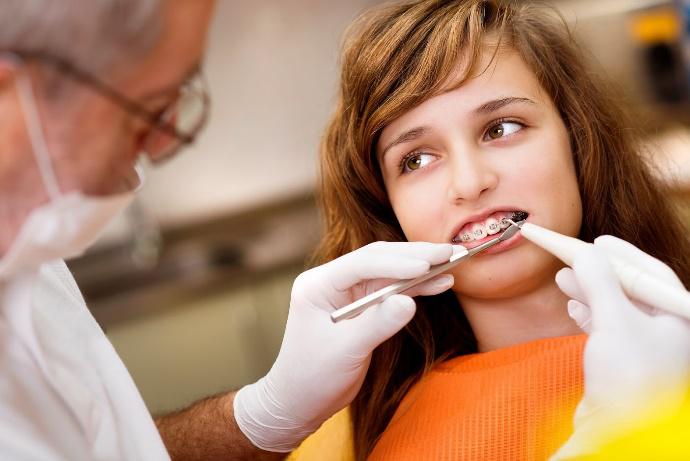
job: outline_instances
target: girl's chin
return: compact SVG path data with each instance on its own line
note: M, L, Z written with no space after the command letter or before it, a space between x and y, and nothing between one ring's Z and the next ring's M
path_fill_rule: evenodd
M503 299L520 295L524 293L524 280L519 281L513 280L468 280L464 283L456 284L452 289L459 300L465 298L491 300L492 299Z
M481 299L501 299L527 294L542 285L555 283L554 277L556 272L563 266L558 260L530 244L522 246L511 251L506 251L470 260L457 266L452 272L455 278L456 282L452 289L459 298L466 297Z

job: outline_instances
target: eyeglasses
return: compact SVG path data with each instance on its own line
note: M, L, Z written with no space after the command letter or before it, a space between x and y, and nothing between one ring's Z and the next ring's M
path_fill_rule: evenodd
M150 129L139 138L139 149L148 155L152 163L158 163L171 157L183 147L192 144L208 120L210 101L207 83L200 70L195 71L184 83L169 96L170 100L161 111L151 111L138 102L131 99L90 73L80 69L68 61L49 54L34 52L15 52L13 54L25 60L38 60L48 64L82 84L86 85L130 114L147 123Z

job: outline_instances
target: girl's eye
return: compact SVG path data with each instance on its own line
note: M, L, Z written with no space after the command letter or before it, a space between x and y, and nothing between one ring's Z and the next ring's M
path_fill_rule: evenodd
M426 167L429 164L434 161L434 156L430 154L424 153L413 153L403 158L401 164L402 173L406 173Z
M487 131L485 135L485 140L493 140L501 138L515 133L519 131L523 128L523 125L517 122L500 122L490 127Z

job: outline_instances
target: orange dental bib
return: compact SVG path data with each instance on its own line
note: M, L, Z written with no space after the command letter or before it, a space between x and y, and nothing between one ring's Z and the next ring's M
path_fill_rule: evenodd
M420 380L407 394L369 457L373 461L387 460L492 461L528 461L545 460L557 450L571 435L573 414L583 392L582 358L586 335L579 335L539 340L499 350L458 357L440 364Z

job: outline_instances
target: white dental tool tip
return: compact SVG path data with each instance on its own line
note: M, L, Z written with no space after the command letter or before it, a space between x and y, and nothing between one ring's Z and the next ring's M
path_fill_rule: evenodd
M607 257L624 291L630 298L641 302L647 305L690 319L690 293L684 289L670 284L646 272L641 268L614 257ZM520 228L522 234L525 238L551 253L572 268L575 257L583 247L594 245L572 237L566 236L531 223L524 222L513 225Z
M578 239L560 234L550 230L525 221L519 226L523 237L549 252L557 257L567 265L572 266L575 254L581 249L590 245Z

